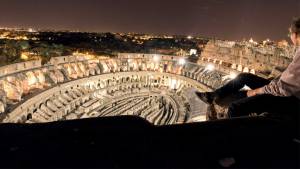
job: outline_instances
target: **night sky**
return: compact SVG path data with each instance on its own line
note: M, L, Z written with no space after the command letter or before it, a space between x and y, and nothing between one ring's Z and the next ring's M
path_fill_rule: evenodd
M105 32L131 32L161 34L168 34L197 35L232 40L240 40L252 37L256 40L262 40L268 38L275 40L287 39L288 28L292 17L300 16L300 0L0 0L0 27L29 27L45 29L56 29Z

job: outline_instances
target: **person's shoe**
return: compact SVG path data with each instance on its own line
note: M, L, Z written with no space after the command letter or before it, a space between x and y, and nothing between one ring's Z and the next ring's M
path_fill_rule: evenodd
M208 104L212 104L214 100L213 92L196 92L197 97L204 102Z

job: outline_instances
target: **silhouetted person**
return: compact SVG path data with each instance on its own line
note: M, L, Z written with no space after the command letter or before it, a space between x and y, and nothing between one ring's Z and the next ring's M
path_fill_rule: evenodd
M213 92L206 92L204 93L196 92L197 96L206 103L210 104L214 103L219 104L230 95L235 95L238 99L230 103L227 112L229 118L243 116L247 116L252 113L256 113L258 114L266 112L278 116L292 118L299 116L300 92L300 19L300 18L294 19L289 30L289 35L296 48L296 52L292 61L287 68L281 75L281 76L271 81L249 73L241 73L233 80L227 83L227 84ZM245 85L251 88L253 90L245 91L240 91Z

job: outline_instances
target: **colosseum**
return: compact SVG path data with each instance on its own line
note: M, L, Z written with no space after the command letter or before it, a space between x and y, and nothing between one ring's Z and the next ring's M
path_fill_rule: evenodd
M202 91L210 90L223 84L226 80L222 79L225 74L219 71L208 70L204 67L190 63L185 63L184 58L168 56L145 54L119 54L119 57L115 59L79 60L76 56L72 56L53 58L48 65L33 67L8 74L1 77L1 121L5 123L9 122L18 123L35 123L84 118L109 116L128 115L135 115L140 116L157 125L181 123L203 120L206 120L205 110L199 109L199 100L191 93L194 89Z
M246 49L241 49L241 45L233 42L211 41L206 46L197 64L188 62L185 57L154 54L121 53L115 58L106 58L88 59L81 55L65 56L52 58L48 64L42 66L40 61L32 61L10 65L0 68L1 76L0 90L1 96L0 100L1 123L39 123L75 119L96 117L129 115L140 116L152 123L158 125L175 124L209 120L207 114L207 106L195 96L195 91L208 91L218 88L233 78L240 72L250 72L254 74L267 71L274 72L274 65L285 68L289 62L289 57L278 55L276 60L270 58L271 54L257 54L257 49L246 45ZM248 54L247 61L242 61L246 57L242 54ZM224 116L221 112L217 117L221 118Z

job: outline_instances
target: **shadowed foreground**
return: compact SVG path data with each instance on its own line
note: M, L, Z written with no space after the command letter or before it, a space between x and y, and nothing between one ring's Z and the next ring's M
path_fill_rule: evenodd
M182 168L193 167L204 168L211 167L216 168L221 167L218 160L232 156L235 160L235 164L231 167L246 168L252 167L293 168L299 168L299 143L295 141L297 130L294 126L285 125L278 121L261 117L257 118L246 118L179 125L163 126L155 126L138 117L128 116L116 117L87 119L40 124L32 124L28 125L16 124L0 124L0 131L1 135L0 144L0 156L1 158L0 167L81 167L85 168L90 167L104 167L108 168L129 167L137 167Z

